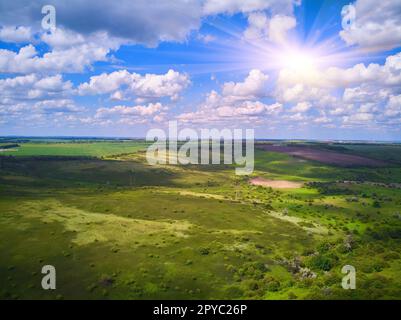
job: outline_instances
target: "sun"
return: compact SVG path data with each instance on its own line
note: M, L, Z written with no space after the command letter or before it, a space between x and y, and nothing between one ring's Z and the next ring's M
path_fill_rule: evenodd
M313 53L306 50L296 49L286 49L277 54L277 61L279 69L289 69L293 71L300 72L306 72L315 70L317 66L319 58Z

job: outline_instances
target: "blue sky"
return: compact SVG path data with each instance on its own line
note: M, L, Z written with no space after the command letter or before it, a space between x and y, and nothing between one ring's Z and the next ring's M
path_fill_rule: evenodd
M180 128L253 128L257 138L401 140L401 3L396 0L321 1L317 0L174 0L167 2L153 0L121 1L48 1L0 1L2 13L0 20L0 135L105 136L144 137L150 128L165 128L169 121L178 121ZM56 13L56 29L49 31L41 27L42 7L45 3L53 5Z

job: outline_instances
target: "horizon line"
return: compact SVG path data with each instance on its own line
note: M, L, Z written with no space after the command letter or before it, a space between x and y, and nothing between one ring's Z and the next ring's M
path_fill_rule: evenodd
M44 135L0 135L0 139L9 138L13 138L38 139L42 138L53 139L102 139L125 140L142 140L146 141L146 137L138 137L116 136L83 136L64 135L56 136L48 135L50 136ZM359 139L336 139L326 138L322 139L314 138L255 138L254 141L306 141L329 142L359 142L382 143L401 143L401 140L389 140ZM246 138L242 140L247 140Z

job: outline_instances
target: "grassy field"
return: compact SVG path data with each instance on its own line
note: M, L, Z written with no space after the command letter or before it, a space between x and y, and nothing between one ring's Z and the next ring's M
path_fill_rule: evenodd
M17 151L2 152L0 164L0 299L316 299L401 299L401 188L401 167L394 161L384 168L341 168L295 158L285 154L258 150L255 154L255 171L251 177L302 182L304 187L292 189L277 189L251 185L248 177L235 176L232 166L148 166L145 160L145 144L139 141L39 142L21 142ZM382 160L401 159L401 151L393 146L347 146L347 152L368 155L375 154L369 148L380 148ZM47 292L41 288L41 267L46 264L55 265L57 272L57 290ZM357 290L344 290L341 286L341 267L348 263L357 269Z
M132 153L139 150L144 150L147 145L145 142L130 141L110 142L84 142L39 142L22 143L19 147L3 151L0 155L25 156L86 156L99 157L125 153Z

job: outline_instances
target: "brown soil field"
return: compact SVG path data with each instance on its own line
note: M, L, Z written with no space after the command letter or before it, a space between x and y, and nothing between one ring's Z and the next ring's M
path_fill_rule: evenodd
M354 166L359 166L378 167L387 165L387 163L383 161L373 159L355 155L348 154L325 150L321 150L308 147L300 146L286 146L264 145L259 145L258 148L267 151L277 152L284 153L307 160L311 160L333 165L341 166L345 167Z
M253 185L283 189L287 189L301 188L303 184L304 183L282 180L272 180L266 179L259 177L257 177L250 180L250 183Z

